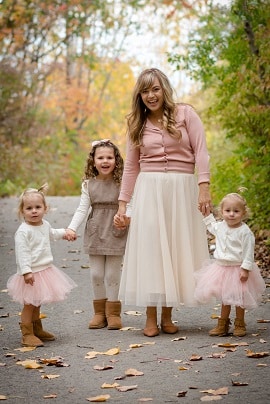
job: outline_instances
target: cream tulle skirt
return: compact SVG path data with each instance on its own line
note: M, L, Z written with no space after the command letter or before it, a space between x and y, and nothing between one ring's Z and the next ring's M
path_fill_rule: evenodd
M205 262L201 270L196 275L196 281L197 285L195 291L195 298L201 303L209 303L214 300L217 300L221 302L225 305L231 305L238 306L243 308L250 309L257 307L262 298L262 294L265 290L265 284L259 270L258 266L254 263L253 270L249 272L249 276L247 282L241 282L239 277L240 271L240 266L222 266L217 264L215 260L210 260Z
M9 278L7 284L8 293L14 300L22 304L31 304L37 307L43 304L55 302L64 300L72 289L78 285L66 274L63 271L52 265L52 266L43 270L38 272L34 272L34 282L33 286L25 283L23 276L16 273Z
M194 292L195 286L194 272L200 268L204 260L209 258L205 226L202 220L202 214L197 210L198 200L198 190L197 179L193 174L171 173L155 173L143 172L138 175L133 198L131 220L124 259L122 276L120 286L119 298L127 305L148 306L177 306L183 303L188 306L195 306Z

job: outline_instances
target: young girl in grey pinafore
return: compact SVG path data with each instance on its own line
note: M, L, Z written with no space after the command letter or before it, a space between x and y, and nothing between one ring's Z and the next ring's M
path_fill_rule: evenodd
M93 298L94 316L88 325L90 329L102 328L108 326L107 329L119 329L122 327L121 320L121 303L118 299L122 261L125 249L127 234L127 229L120 230L115 228L113 222L113 218L118 208L118 199L123 168L123 160L117 147L110 140L102 140L93 143L87 161L84 178L82 183L80 203L67 230L71 237L76 237L76 231L88 215L85 228L84 237L84 249L85 253L89 254L90 262L91 279L93 291Z

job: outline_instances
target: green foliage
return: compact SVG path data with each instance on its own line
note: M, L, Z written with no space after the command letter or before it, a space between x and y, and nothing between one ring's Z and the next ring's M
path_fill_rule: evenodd
M269 68L270 50L269 45L270 17L270 2L265 0L239 0L232 3L231 9L212 6L207 14L201 17L199 28L195 31L190 33L190 40L187 53L182 55L170 55L170 60L178 69L183 68L188 70L193 78L200 81L205 89L214 89L214 96L208 112L211 120L218 122L227 138L227 142L234 146L232 155L225 155L212 166L212 185L214 197L220 197L227 192L234 191L240 186L248 187L248 203L253 213L252 224L264 228L269 228L270 212L269 194L270 160L269 140L270 116L269 112L270 100L269 86L270 82Z

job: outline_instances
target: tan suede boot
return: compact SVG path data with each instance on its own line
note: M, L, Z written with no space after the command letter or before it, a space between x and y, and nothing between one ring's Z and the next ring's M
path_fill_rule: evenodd
M46 331L43 328L41 320L39 319L40 320L33 321L33 331L35 336L44 341L51 341L55 340L55 336L53 334Z
M146 310L146 316L147 316L145 328L144 328L143 332L145 336L152 337L159 335L159 329L157 323L157 308L154 306L148 306Z
M234 328L233 335L239 337L245 336L246 334L246 325L244 321L245 320L235 318L234 324Z
M93 318L92 319L89 324L89 329L98 329L103 328L107 326L107 321L105 313L105 307L107 299L101 299L99 300L93 300L94 313L95 313Z
M171 319L172 307L162 307L161 322L161 329L164 333L173 334L178 332L178 327L174 325Z
M230 319L224 319L220 318L219 317L217 326L213 329L209 331L209 335L212 336L223 336L228 334L230 322Z
M119 301L107 301L106 304L106 309L105 309L108 326L106 327L110 330L117 330L121 328L122 328L121 317L121 302Z
M43 342L37 337L34 335L33 328L33 323L26 324L24 323L20 323L21 333L22 331L22 336L21 345L24 346L39 347L44 346Z

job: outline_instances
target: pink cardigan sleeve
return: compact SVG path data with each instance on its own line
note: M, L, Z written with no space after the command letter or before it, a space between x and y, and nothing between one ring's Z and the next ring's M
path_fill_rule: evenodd
M202 122L200 118L197 114L192 107L187 106L185 116L186 125L187 131L189 135L191 145L194 152L195 158L195 164L197 169L198 179L198 183L206 182L210 182L209 163L209 156L206 143L206 138Z
M140 148L132 145L129 139L127 141L126 159L125 162L120 194L119 196L119 200L129 202L132 196L136 180L140 170L139 160L140 156Z

